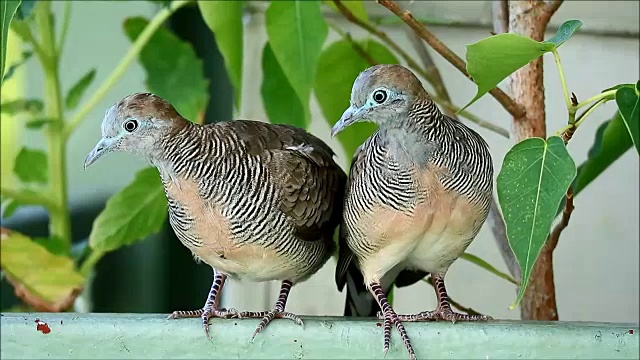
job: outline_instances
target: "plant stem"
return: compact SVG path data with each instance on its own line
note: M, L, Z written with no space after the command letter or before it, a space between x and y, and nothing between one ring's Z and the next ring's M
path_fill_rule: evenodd
M39 205L44 207L51 211L57 211L57 204L44 193L37 192L31 191L21 191L5 187L0 187L0 194L3 196L14 200L21 204L28 205Z
M618 89L613 89L601 93L594 96L582 102L580 102L576 105L576 109L582 108L590 103L603 99L611 100L615 98L615 94L617 90Z
M66 144L63 134L64 126L61 88L59 78L59 58L54 39L54 30L52 22L51 1L38 2L35 17L39 32L44 57L40 58L44 73L45 91L44 103L47 114L52 120L47 128L46 135L48 144L49 166L49 177L50 191L56 208L50 210L50 222L49 229L50 235L63 239L69 252L71 247L71 235L70 218L67 203Z
M101 251L97 250L92 250L89 255L86 259L82 264L80 268L80 274L86 278L89 276L94 267L97 263L102 257L105 253Z
M572 119L575 120L575 106L572 104L566 82L564 73L559 54L556 49L552 50L554 58L556 64L558 69L558 72L563 90L565 102L569 113L569 123L573 123ZM573 117L570 115L573 114Z
M609 99L603 98L591 106L583 113L578 117L575 124L576 128L580 126L585 119L598 107L603 104L610 100Z
M71 14L71 10L72 0L65 0L64 12L61 32L58 40L57 47L57 52L60 53L62 52L66 39L68 32Z
M144 47L158 28L178 9L192 1L193 0L178 0L172 2L170 6L159 11L140 34L117 66L94 94L74 115L67 125L64 132L65 138L69 136L75 130L94 107L106 96L108 92L122 76Z

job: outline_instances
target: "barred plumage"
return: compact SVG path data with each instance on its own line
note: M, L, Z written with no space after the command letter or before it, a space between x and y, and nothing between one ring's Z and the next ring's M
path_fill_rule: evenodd
M214 278L209 297L203 309L196 311L174 312L172 318L201 316L207 332L209 316L262 317L260 331L276 316L302 322L296 315L284 312L286 297L292 285L305 280L319 270L331 256L334 250L333 234L341 219L346 174L333 160L334 153L324 142L303 130L292 126L271 124L249 120L235 120L206 125L192 123L181 117L168 102L152 94L136 93L121 100L108 110L102 125L103 138L86 160L89 165L102 154L114 150L128 151L152 163L158 168L167 197L170 223L180 241L197 257L214 268ZM217 298L227 276L256 281L281 280L283 301L279 301L273 311L241 313L217 308Z
M395 323L411 356L416 357L401 322L441 318L460 320L476 320L481 319L453 313L446 298L443 279L449 267L464 251L479 231L487 216L493 189L493 165L487 144L480 135L463 124L442 114L427 94L417 78L407 69L398 65L376 65L362 72L354 83L350 106L332 130L334 134L356 121L372 121L380 128L358 148L353 158L346 190L336 281L339 289L348 283L345 315L371 316L378 306L382 309L382 317L385 321L385 349L389 346L390 325ZM394 278L406 286L424 277L430 272L443 291L438 292L438 310L417 316L396 315L385 297Z

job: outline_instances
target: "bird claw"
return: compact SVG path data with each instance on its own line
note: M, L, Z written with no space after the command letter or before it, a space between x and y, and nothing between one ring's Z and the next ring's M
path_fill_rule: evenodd
M381 312L378 313L379 317L381 315L384 322L384 343L383 347L384 351L384 356L385 358L390 347L391 327L392 323L396 325L396 328L402 339L406 349L409 353L410 360L416 360L415 352L411 344L405 328L398 316L393 310L381 314Z
M205 334L210 341L211 337L209 331L209 320L214 317L227 319L230 318L235 318L239 317L239 312L233 308L227 309L223 308L219 309L209 308L204 308L204 309L181 311L175 311L166 318L169 319L194 318L200 317L202 319L203 327Z
M443 320L455 323L459 321L465 321L469 322L476 321L488 321L493 319L492 317L485 315L471 315L455 312L449 308L438 307L435 311L425 311L417 314L409 315L398 315L398 320L406 322L431 321L436 321Z
M255 330L251 339L252 343L258 333L262 332L273 319L288 319L293 321L304 328L304 324L300 317L295 314L288 312L281 311L280 309L274 309L267 312L243 312L238 315L239 318L262 318L260 323Z

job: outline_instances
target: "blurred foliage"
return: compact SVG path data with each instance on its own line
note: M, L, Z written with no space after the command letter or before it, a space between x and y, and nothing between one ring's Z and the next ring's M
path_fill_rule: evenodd
M124 19L123 31L132 43L129 51L96 89L92 88L97 73L108 69L78 69L83 75L63 94L58 74L69 22L71 2L66 0L63 18L56 18L51 10L51 1L8 1L2 8L2 43L1 70L5 79L30 58L38 58L44 73L45 98L2 101L0 108L3 113L20 115L27 129L45 132L47 152L25 148L19 152L14 170L18 186L1 188L4 216L9 216L21 205L41 205L50 213L50 237L33 239L6 229L2 230L2 269L26 304L34 308L61 311L69 308L96 264L105 253L133 243L159 231L167 215L163 190L155 168L142 169L130 184L112 196L92 227L88 248L72 255L66 184L66 140L137 58L145 71L147 90L166 98L189 120L201 123L209 99L202 61L190 46L161 24L182 6L196 6L196 2L187 0L160 1L156 15L150 19L135 17ZM508 76L537 57L550 52L556 58L568 108L567 127L547 139L531 138L518 143L506 154L497 182L500 205L505 216L508 239L522 269L523 279L512 279L478 257L467 253L463 258L513 283L523 283L516 303L526 288L529 274L546 239L564 196L570 186L574 186L577 193L634 145L639 152L639 83L620 84L579 103L569 98L557 49L583 24L578 20L569 20L562 25L555 36L541 43L515 34L497 34L467 46L467 68L478 88L477 94L465 107L470 106ZM376 63L398 63L407 65L419 74L428 74L432 69L421 68L378 29L376 23L369 19L363 0L340 3L333 1L271 1L267 4L264 26L267 37L260 60L263 71L260 93L269 121L307 127L311 121L310 96L315 95L325 120L331 126L349 105L351 87L359 72ZM215 37L234 89L236 110L241 109L244 71L244 1L197 1L197 7ZM561 137L567 129L574 130L599 106L608 101L615 101L620 110L598 129L588 159L577 168ZM337 137L348 158L375 129L372 124L358 124ZM369 34L355 40L325 15L333 11L362 23ZM22 39L26 47L20 60L5 65L8 28ZM327 42L329 28L341 36L338 40ZM430 79L423 79L434 88L445 86ZM434 98L440 104L450 109L453 105ZM54 28L54 21L62 25Z

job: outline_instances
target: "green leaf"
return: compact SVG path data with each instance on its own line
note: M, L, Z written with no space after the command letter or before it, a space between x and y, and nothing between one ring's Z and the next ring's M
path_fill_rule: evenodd
M6 201L3 201L2 217L4 218L8 218L12 216L15 212L22 204L21 204L17 201L13 199L10 199Z
M164 8L169 7L169 4L170 6L172 0L146 0L155 4L159 4L160 6Z
M4 75L3 81L5 81L11 78L17 69L26 63L29 58L33 55L33 52L29 51L24 51L23 50L21 59L18 62L11 65L6 69L6 71Z
M491 273L512 283L519 286L519 283L509 275L499 270L484 260L475 255L466 252L460 257L486 270Z
M55 119L46 117L41 117L43 118L36 118L28 121L25 125L26 128L31 129L38 129L42 127L47 124L55 121Z
M473 44L467 45L467 51L466 55L467 65L467 70L478 87L476 95L462 110L468 107L481 97L499 84L503 80L514 72L545 53L554 49L555 45L549 42L537 42L528 37L517 34L509 33L502 33L479 41Z
M235 102L236 108L240 108L241 100L242 83L243 61L243 9L244 1L209 1L199 0L198 5L205 22L214 34L216 43L224 59L225 65L231 81L235 89Z
M635 86L635 85L630 83L628 84L619 84L612 87L606 89L601 92L602 93L613 90L616 90L620 88L625 87L634 88Z
M55 255L60 255L64 256L69 254L70 250L70 244L68 243L62 238L54 236L49 238L45 237L37 237L33 238L34 242L44 247L51 253Z
M167 202L162 184L157 170L153 167L148 167L138 172L133 182L111 197L107 202L105 208L98 216L94 222L89 239L89 243L92 249L103 252L111 251L125 245L129 245L159 231L162 227L168 213Z
M261 94L264 107L270 122L288 124L303 128L308 127L309 119L300 101L283 72L277 60L274 55L268 41L263 48L262 61L263 78L261 88Z
M620 87L616 92L615 99L624 123L639 155L640 155L640 81L638 81L635 87L635 89L627 87Z
M520 302L527 286L533 267L549 233L559 205L576 175L576 167L561 138L553 135L546 141L541 138L532 138L526 139L512 147L505 156L497 181L497 190L499 202L505 219L508 240L521 268L521 286L516 300L511 307L513 308Z
M166 28L159 28L140 52L139 59L147 74L146 85L149 91L169 101L183 117L191 121L201 122L204 116L205 109L209 99L208 90L208 80L205 79L202 60L198 58L193 48L187 43L183 41ZM127 18L123 26L127 36L133 42L148 24L147 20L141 17Z
M37 99L17 99L0 104L0 111L9 115L14 115L21 112L27 112L33 114L37 114L43 111L44 105L42 101Z
M268 40L275 56L289 82L301 101L305 114L309 114L310 93L313 86L317 61L328 33L328 28L321 13L319 1L272 1L265 13Z
M6 53L9 31L10 24L21 2L20 0L3 0L0 4L0 19L2 28L1 29L1 40L0 47L1 45L0 70L0 83L4 81L4 77L6 62Z
M48 162L46 153L40 150L36 150L23 147L19 153L15 161L14 172L23 183L35 183L46 184L48 179Z
M341 2L344 7L351 11L354 16L365 23L369 23L368 15L364 6L364 2L361 0L350 0L346 1ZM322 2L340 14L341 14L338 8L332 0L323 0Z
M580 192L629 149L633 145L619 111L616 111L612 118L602 123L597 130L595 136L594 143L589 151L587 160L580 165L577 170L577 175L574 184L574 196Z
M559 27L555 36L549 39L544 42L553 43L556 48L560 46L569 39L573 35L575 31L579 29L583 24L580 20L567 20Z
M26 303L34 307L37 311L58 312L68 309L82 289L85 279L75 270L72 259L66 256L61 256L53 254L44 247L22 234L2 228L0 238L0 265L7 278L16 289L21 289L15 293Z
M66 96L65 103L67 109L72 109L76 107L79 103L82 96L94 79L96 74L96 69L92 69L79 79L79 80L69 91Z
M22 0L20 5L16 13L15 18L19 20L23 20L29 17L33 12L33 8L35 7L36 3L39 0Z
M353 82L360 73L371 65L354 50L352 43L346 40L339 40L326 47L319 58L315 77L314 92L325 119L330 127L337 122L350 103L350 96ZM345 151L347 156L353 155L355 151L376 129L376 125L366 122L362 122L351 125L337 136ZM398 60L386 47L371 39L357 42L376 62L387 64L399 64Z

